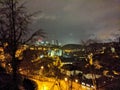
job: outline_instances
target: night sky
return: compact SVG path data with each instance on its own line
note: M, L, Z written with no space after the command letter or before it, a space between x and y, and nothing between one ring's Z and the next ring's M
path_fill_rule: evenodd
M120 0L28 0L28 3L27 1L26 5L29 13L30 12L43 11L33 17L34 21L32 27L35 29L42 28L47 34L47 40L51 41L52 40L57 40L63 44L80 43L81 40L95 39L104 40L113 39L113 34L115 34L120 33Z

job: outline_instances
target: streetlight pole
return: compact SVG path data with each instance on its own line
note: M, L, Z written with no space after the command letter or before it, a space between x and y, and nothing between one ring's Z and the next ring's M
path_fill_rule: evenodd
M68 88L69 86L68 78L64 78L64 79L66 83L66 90L70 89Z
M72 74L70 74L70 90L72 90L72 86L73 88L72 83Z
M90 65L90 69L92 76L92 81L94 88L94 90L96 90L96 86L97 88L96 84L96 80L93 70L93 53L90 53L88 56L89 61Z
M39 79L42 77L44 72L43 73L44 66L41 66L40 68L39 75Z

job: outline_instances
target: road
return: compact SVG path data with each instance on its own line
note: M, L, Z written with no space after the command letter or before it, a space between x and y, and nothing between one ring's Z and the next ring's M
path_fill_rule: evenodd
M43 78L44 77L37 79L33 78L35 79L31 79L36 82L38 87L37 86L37 90L94 90L94 88L92 87L87 86L79 84L80 83L68 81L56 79L54 78L47 78L45 77Z

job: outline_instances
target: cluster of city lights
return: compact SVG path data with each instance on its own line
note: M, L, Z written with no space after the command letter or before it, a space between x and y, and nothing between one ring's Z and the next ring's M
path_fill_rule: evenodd
M66 77L63 79L66 81L68 81L68 78ZM75 82L78 83L78 79L75 79Z

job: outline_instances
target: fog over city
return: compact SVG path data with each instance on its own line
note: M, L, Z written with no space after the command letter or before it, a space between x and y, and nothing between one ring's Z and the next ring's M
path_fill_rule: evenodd
M28 8L28 11L31 12L41 11L42 12L34 16L34 22L32 26L32 27L36 29L41 28L47 33L47 40L51 41L56 39L57 40L63 44L74 43L80 43L81 40L94 39L103 40L114 39L114 35L112 34L117 34L119 33L120 25L120 0L29 0L26 4Z

